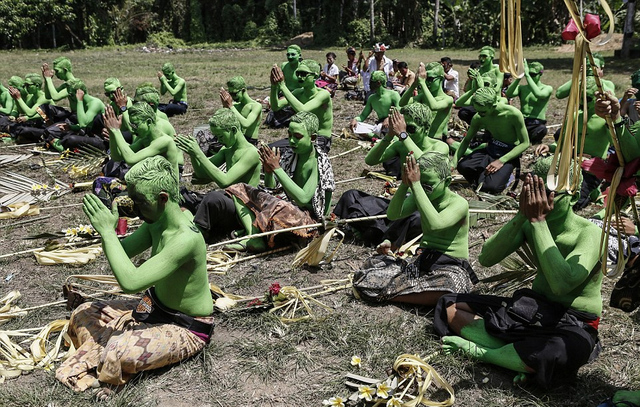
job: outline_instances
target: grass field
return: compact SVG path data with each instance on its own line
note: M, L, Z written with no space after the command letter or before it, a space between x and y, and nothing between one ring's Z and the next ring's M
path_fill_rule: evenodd
M385 371L401 353L431 355L440 348L439 338L432 334L432 309L392 305L369 305L355 299L347 289L320 298L333 312L317 310L319 318L285 325L269 313L237 311L216 315L217 327L212 343L200 355L173 367L140 376L103 406L320 406L323 400L336 395L347 396L352 392L344 386L345 374L350 372L373 378L385 379ZM613 282L607 281L603 290L605 307L600 330L603 352L597 360L581 369L576 383L547 391L531 385L512 386L512 372L459 357L436 354L429 362L454 387L458 406L595 406L619 389L640 389L638 313L628 315L607 306ZM102 84L107 77L119 77L129 95L139 83L147 81L157 84L156 73L167 60L173 62L177 72L188 82L189 110L186 115L171 120L179 133L189 134L195 126L203 124L221 105L217 92L231 76L244 75L253 98L267 97L270 65L284 61L284 50L207 50L149 54L136 49L97 49L64 54L73 61L75 76L85 81L91 94L104 98ZM347 278L373 251L348 236L331 265L313 270L290 268L295 252L287 252L239 263L224 275L212 274L209 281L234 294L261 297L272 282L304 288L319 284L322 280ZM30 254L0 258L0 296L17 289L24 295L18 304L24 308L62 299L61 286L70 274L111 274L104 256L84 267L40 266ZM77 395L56 381L53 372L39 371L0 384L0 406L86 406L96 404L89 392ZM43 212L52 216L44 221L12 226L16 221L0 221L0 255L42 246L43 240L23 240L28 236L88 223L79 206ZM541 80L555 88L569 79L573 54L549 48L525 49L527 60L542 62L546 69ZM388 51L389 57L407 61L413 70L419 62L439 61L441 56L450 56L462 78L469 64L477 58L477 50L427 50L401 49ZM39 72L42 62L50 62L60 54L53 52L1 52L0 79L4 84L9 76ZM481 220L470 230L471 262L480 278L499 273L500 267L485 269L476 262L482 241L509 220L509 216L498 215ZM630 85L629 75L639 67L639 60L621 61L613 58L613 50L603 50L606 60L605 77L615 83L618 97ZM7 323L2 328L11 330L45 325L49 321L70 316L63 306L49 306ZM358 177L366 167L364 160L365 151L359 150L332 160L336 181ZM349 120L360 112L362 104L346 101L339 91L334 99L334 133L338 135ZM375 194L382 192L384 181L368 179L339 184L334 201L346 190L356 188ZM47 176L42 168L30 169L30 165L43 163L35 156L9 169L46 182ZM336 51L339 66L346 57L341 49L305 50L302 56L324 62L325 52ZM552 99L547 123L559 124L564 113L563 101ZM48 207L80 203L83 193L71 193L43 205ZM331 156L357 147L355 140L334 139ZM286 131L263 128L260 136L269 142L286 137ZM471 189L456 185L460 195L476 200ZM0 145L0 155L28 150ZM350 364L353 354L363 358L360 369ZM68 175L56 172L57 178L67 181ZM487 292L487 287L481 284L478 291ZM188 157L185 172L191 172ZM196 187L204 191L215 186ZM585 215L599 208L589 207Z

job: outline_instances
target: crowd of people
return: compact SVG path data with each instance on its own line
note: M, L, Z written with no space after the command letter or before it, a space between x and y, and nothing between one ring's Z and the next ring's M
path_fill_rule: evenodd
M104 80L106 103L88 93L83 81L74 77L70 59L62 57L42 66L42 73L9 78L7 87L0 85L0 129L19 143L40 143L58 152L87 145L109 152L110 157L94 187L106 193L85 195L82 209L102 237L104 252L124 293L146 292L140 301L87 302L72 311L69 333L77 350L55 373L58 379L78 392L102 384L121 386L138 372L171 364L199 352L211 340L214 324L206 268L206 245L230 234L243 238L227 247L240 251L261 252L292 239L304 241L317 233L311 226L331 214L344 219L386 214L388 218L353 223L354 236L377 250L354 275L353 284L360 297L369 301L388 301L435 306L434 326L446 352L456 352L515 371L517 382L532 377L542 387L570 379L599 352L598 325L602 312L602 277L598 250L601 228L573 212L596 200L604 179L587 169L571 173L581 184L579 193L552 192L545 182L553 161L542 157L528 170L522 169L521 156L533 144L539 156L555 151L556 143L540 144L548 134L545 113L554 89L541 81L544 69L540 62L524 63L524 77L511 80L494 62L494 48L483 46L463 86L449 56L409 69L408 63L387 58L385 44L375 44L368 56L352 47L346 49L347 62L339 69L335 52L326 53L326 64L303 58L301 48L293 44L286 49L286 62L271 67L269 107L265 124L288 128L288 138L268 145L259 139L264 107L249 96L244 78L233 76L219 94L222 107L209 119L210 137L205 146L200 139L176 134L169 117L187 112L187 84L167 62L157 74L159 90L151 83L141 84L130 98L116 77ZM508 298L473 293L477 279L469 260L469 203L450 188L454 168L477 191L500 195L522 177L519 212L485 243L478 261L489 268L524 246L532 255L538 269L530 289L520 289ZM335 198L333 170L327 155L332 145L333 99L339 90L362 91L362 112L344 125L365 139L377 139L365 158L366 165L382 165L400 184L390 200L352 189ZM640 103L636 101L640 70L631 77L632 86L619 102L612 83L601 78L605 92L597 92L596 80L603 77L604 60L596 55L597 68L587 70L585 103L580 105L578 133L586 122L583 150L587 158L605 159L613 153L605 115L613 118L626 163L640 158L640 145L635 137ZM193 183L215 183L218 188L203 194L179 188L185 152L193 168ZM145 223L121 242L114 231L119 216L136 215ZM404 261L393 254L411 239L420 240L415 257ZM461 139L449 130L455 115L469 127ZM137 266L129 259L151 247L150 259ZM556 89L556 98L568 96L572 81ZM617 398L637 402L638 393L621 393ZM293 231L262 238L255 234L288 229ZM116 196L108 186L114 183L127 191ZM67 98L70 111L55 104ZM172 99L164 105L159 98L168 93ZM520 109L509 102L518 96Z

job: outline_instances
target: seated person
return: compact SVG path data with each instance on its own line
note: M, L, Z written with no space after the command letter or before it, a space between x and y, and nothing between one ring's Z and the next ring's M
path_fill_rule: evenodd
M408 91L404 94L400 101L400 106L404 106L408 104L417 102L425 104L431 111L434 115L433 120L429 128L428 137L444 141L448 139L448 125L453 105L453 98L446 94L443 88L444 74L444 70L441 63L433 62L425 65L421 63L418 70L418 79L410 86ZM411 99L413 92L417 88L419 94Z
M620 103L621 107L620 114L623 116L628 116L631 125L632 124L640 120L640 115L638 112L640 109L640 102L636 97L637 92L640 87L640 69L631 74L631 88L626 90Z
M300 87L291 92L285 84L285 78L282 71L276 65L272 68L271 75L271 94L270 98L272 110L276 111L288 105L292 107L295 112L309 112L313 114L318 118L319 126L316 143L324 152L330 151L332 133L333 117L333 107L331 95L328 91L316 87L315 82L319 75L320 71L320 66L315 60L304 60L299 63L296 73ZM278 98L278 92L282 92L285 98Z
M331 165L325 153L315 145L315 139L319 128L317 116L311 113L302 111L293 116L289 125L289 140L291 148L284 151L283 156L264 145L259 149L260 157L265 175L265 185L269 188L275 188L277 180L285 193L286 201L245 183L235 184L225 190L233 196L240 221L248 235L252 235L258 233L315 223L328 213L335 184ZM252 251L261 251L265 249L265 244L262 238L246 238L237 248L246 248ZM304 238L312 236L308 229L300 229L292 232L296 235ZM275 247L275 234L268 237L268 247Z
M480 67L478 69L478 73L481 75L492 72L496 79L496 82L493 87L497 94L500 95L504 80L504 75L500 70L498 64L494 64L493 60L495 56L495 50L489 46L485 46L481 48L478 58L480 63Z
M298 88L302 86L298 79L296 75L296 71L299 67L299 63L303 60L301 53L301 48L297 45L293 44L288 46L286 50L286 54L287 62L283 62L280 66L284 77L285 86L292 92Z
M480 64L479 62L472 62L467 72L467 78L462 89L462 94L463 94L472 90L474 91L478 88L473 88L476 84L477 79L480 75L478 71ZM473 106L469 106L458 104L458 98L455 102L455 107L459 109L458 116L461 120L470 125L472 119L475 114L475 109L474 111Z
M403 107L400 111L394 110L390 117L390 132L372 148L364 161L369 165L375 165L381 162L399 162L396 169L400 175L401 163L406 162L406 157L412 155L419 158L424 152L433 151L448 155L449 147L443 142L426 136L429 127L431 113L425 105L417 103ZM349 226L368 244L380 245L381 250L385 251L389 249L395 250L405 242L410 240L421 233L420 215L417 209L413 214L394 221L387 219L379 219L354 223ZM343 193L333 211L336 216L344 219L379 215L386 212L390 201L384 198L372 196L364 192L353 189ZM399 141L391 142L397 136Z
M385 77L382 87L386 87L388 79L393 73L393 61L384 54L390 47L382 43L376 43L369 53L367 58L364 58L364 62L362 71L362 75L364 86L364 90L368 97L371 93L375 93L375 89L371 85L371 80L374 73L378 71L383 73Z
M58 151L62 151L68 149L73 149L85 144L104 150L107 144L101 137L102 128L98 128L95 124L101 122L98 117L105 112L105 107L103 102L99 99L88 94L86 86L81 80L75 78L67 80L65 90L69 104L76 114L63 122L54 124L47 127L45 135L46 142ZM75 116L76 122L72 121Z
M46 98L52 100L53 102L57 102L65 98L69 98L70 94L75 92L69 89L68 81L76 79L73 74L71 61L65 57L58 57L53 62L53 70L50 69L47 63L43 64L42 69L42 73L45 80L45 87L44 89ZM59 79L63 81L63 83L57 87L53 83L53 79L54 74ZM75 112L76 106L69 99L71 112Z
M179 204L178 177L173 165L164 158L157 156L143 160L132 168L125 176L129 194L143 223L132 235L120 241L114 229L118 220L117 209L108 210L94 194L84 196L83 209L95 229L101 236L104 253L120 286L125 293L132 294L147 290L141 301L130 299L88 302L76 307L71 316L68 333L77 351L59 365L56 371L56 378L74 391L83 391L91 387L106 386L98 396L107 396L114 391L108 387L125 385L136 373L177 363L200 352L210 340L213 333L213 303L209 287L206 265L206 244L192 221L190 213L181 211ZM138 267L129 259L142 253L151 248L151 256Z
M128 109L130 125L135 134L135 140L130 146L125 140L121 132L122 116L118 117L111 106L107 106L104 118L105 126L109 133L109 146L112 159L116 161L124 161L127 165L132 166L149 157L160 155L166 158L174 167L176 174L179 174L179 161L182 157L182 153L178 149L172 136L166 134L159 130L155 113L149 104L138 102Z
M18 117L19 113L17 104L8 89L12 87L15 88L24 93L24 81L19 76L13 76L9 79L8 84L9 88L7 88L0 84L0 116L9 116ZM7 124L3 123L3 125L9 125Z
M316 80L316 85L321 88L325 89L330 92L332 98L333 97L338 87L339 68L335 64L336 54L332 52L326 53L326 57L327 65L326 63L320 72L320 78Z
M372 93L367 100L364 108L360 115L351 120L350 125L351 129L354 130L358 122L364 122L369 116L372 110L376 112L377 116L376 124L382 123L382 132L385 133L388 131L388 117L392 107L399 108L400 96L398 93L385 87L387 77L383 71L374 71L371 76L370 81L370 85Z
M532 174L527 175L520 198L520 209L513 219L487 240L479 257L479 263L486 267L493 266L524 245L528 246L538 267L531 289L522 289L515 292L513 297L470 294L447 294L440 299L435 309L434 330L442 337L444 352L459 351L473 358L518 372L514 382L520 381L527 375L533 375L537 383L544 387L575 377L578 369L596 356L599 348L597 330L602 309L601 287L603 275L600 271L599 245L601 232L597 226L574 213L571 208L578 196L574 194L548 192L544 183L552 160L548 158L535 163Z
M245 137L242 133L242 127L237 118L237 114L229 109L225 108L218 110L209 121L211 132L223 143L223 147L212 157L207 157L194 138L182 136L176 138L177 146L190 156L194 172L192 183L204 183L215 182L219 188L226 188L234 184L243 183L257 187L260 181L260 158L257 150ZM234 202L223 190L214 190L199 198L188 207L195 215L194 221L203 234L207 242L217 236L227 235L231 232L242 227L237 220ZM219 169L226 164L226 170Z
M365 262L367 269L358 271L354 276L354 288L366 298L433 306L442 295L449 293L468 293L478 281L468 261L468 246L469 218L467 201L449 189L451 178L448 155L430 151L422 154L416 162L412 154L407 156L401 184L391 200L387 213L390 221L413 215L415 211L419 212L422 234L419 250L412 262L393 267L385 266L385 260L397 265L396 258L375 256Z
M396 122L401 124L401 129L393 129L375 144L367 154L365 158L365 164L372 166L382 163L387 173L400 178L402 165L405 161L406 155L413 151L419 158L420 152L431 151L438 151L448 155L448 146L438 139L428 137L433 120L431 111L426 105L419 103L412 104L392 111L391 116L396 116ZM400 138L399 142L393 142L396 135ZM406 130L406 135L400 134Z
M104 85L105 96L109 99L109 103L114 110L117 116L122 116L122 130L131 133L129 118L128 109L132 107L134 102L131 98L126 95L119 79L111 77L105 80ZM132 142L129 138L127 141Z
M25 76L24 87L26 95L24 99L22 97L22 92L16 88L10 87L9 91L12 98L14 99L19 111L22 116L17 118L16 122L10 126L10 133L15 139L17 144L28 143L35 143L43 140L47 118L46 109L45 105L52 104L51 100L47 99L42 88L43 82L42 77L38 74L33 73Z
M452 163L457 166L458 172L475 188L481 185L480 190L489 193L499 193L504 190L514 169L520 165L520 157L529 145L529 141L522 113L516 108L498 100L498 95L493 88L484 87L477 90L473 97L473 105L477 112L472 121L468 131L457 150ZM487 147L473 152L466 156L462 157L470 142L481 128L490 131L492 137Z
M538 62L533 62L529 64L525 60L524 65L524 74L527 81L525 85L520 84L521 78L516 78L509 87L506 92L506 98L519 97L520 101L520 108L523 116L531 144L539 144L547 134L546 121L546 111L553 91L552 87L541 82L541 78L544 68L542 64Z
M442 57L440 61L443 67L445 73L444 76L445 79L443 84L443 88L446 94L452 97L455 101L459 96L459 74L453 67L451 58L447 57Z
M346 50L347 58L347 64L342 66L343 70L339 72L340 83L343 89L348 90L356 88L360 77L360 70L362 62L364 57L361 51L360 56L356 61L356 50L354 47L350 47Z
M408 68L408 64L404 61L400 61L397 65L397 72L392 81L394 91L395 90L401 95L415 82L416 78L416 74Z
M160 104L159 101L160 95L158 90L150 84L143 84L137 88L134 97L134 102L143 102L148 104L154 111L156 115L156 123L159 129L164 133L174 137L176 133L175 129L168 119L168 116L158 108Z
M160 91L161 95L165 95L168 92L172 97L168 104L161 104L158 106L158 110L162 111L169 117L186 113L188 107L187 100L187 89L185 79L178 77L172 64L168 62L163 65L162 70L157 72L158 77L161 85Z
M241 133L252 145L257 145L259 133L260 124L262 120L262 105L258 102L252 99L248 94L243 76L235 76L227 82L228 91L223 89L220 90L220 97L223 107L230 109L236 117L241 127Z

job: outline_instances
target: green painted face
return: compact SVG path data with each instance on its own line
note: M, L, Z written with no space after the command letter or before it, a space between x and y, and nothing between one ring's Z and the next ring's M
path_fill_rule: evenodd
M311 137L307 131L303 123L290 122L289 127L289 143L294 153L298 154L302 154L310 152L313 148L313 143Z
M217 137L218 139L225 147L230 148L235 145L237 140L235 135L236 131L232 130L228 130L218 127L211 126L210 129L213 135Z
M288 47L286 53L286 55L288 62L295 63L300 61L301 55L301 50L297 47Z
M431 169L422 170L420 176L420 182L424 190L428 197L431 201L435 200L439 198L444 194L446 189L446 185L437 172Z

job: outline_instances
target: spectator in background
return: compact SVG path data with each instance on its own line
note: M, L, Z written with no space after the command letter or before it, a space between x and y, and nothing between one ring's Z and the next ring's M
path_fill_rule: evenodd
M403 61L397 63L397 72L393 80L393 87L396 91L402 95L414 82L416 78L415 73L408 69L408 64Z
M459 87L458 83L459 75L457 71L453 69L452 59L448 57L442 57L440 61L444 69L445 74L444 75L445 80L443 84L443 88L446 94L454 98L454 102L459 96Z
M393 64L392 60L385 56L385 53L388 48L385 44L377 43L370 52L368 59L364 60L363 73L363 79L365 92L369 95L370 91L369 80L372 74L376 71L381 71L385 73L387 80L388 80L393 71Z
M347 58L347 64L342 66L343 70L339 72L339 77L341 85L343 89L347 90L356 88L360 75L362 61L365 59L362 53L361 53L359 58L356 61L356 50L354 47L350 47L346 50Z
M330 92L332 98L337 90L338 84L339 68L335 64L336 54L332 52L326 53L326 58L327 64L325 64L320 74L320 78L316 81L316 85L321 88L325 89Z

